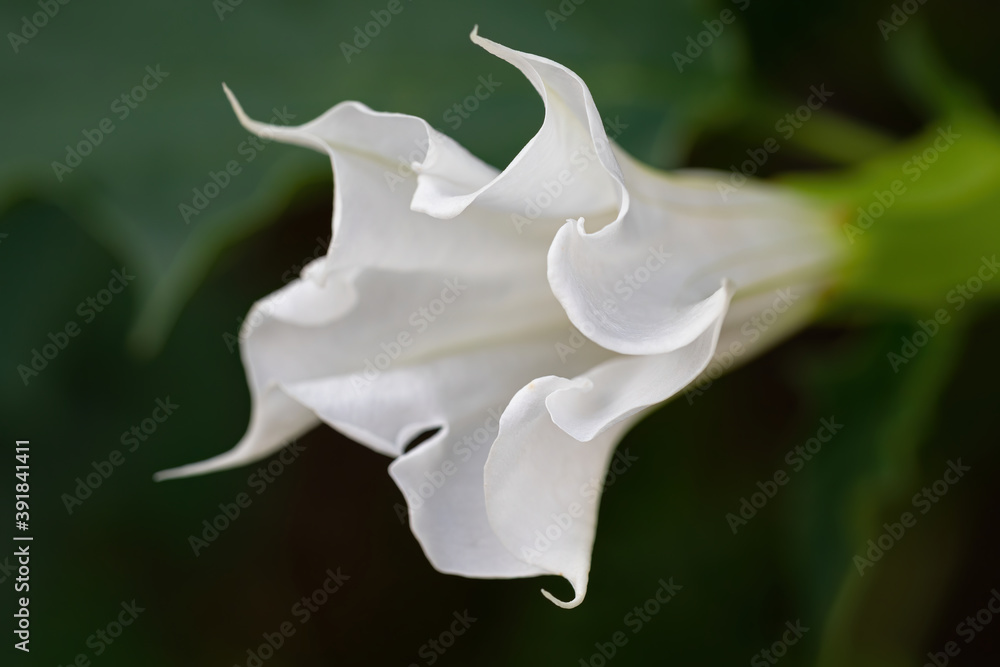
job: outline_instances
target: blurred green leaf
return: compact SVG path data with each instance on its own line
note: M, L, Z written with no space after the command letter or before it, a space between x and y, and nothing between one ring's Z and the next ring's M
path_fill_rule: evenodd
M799 372L803 393L845 425L821 453L822 463L802 471L802 483L789 491L791 525L797 534L795 573L815 618L825 618L817 665L913 665L914 651L937 603L954 561L932 519L919 515L907 501L946 466L943 459L924 470L920 455L935 429L941 396L947 387L965 339L967 319L943 328L912 362L896 374L886 359L886 349L893 349L900 334L912 334L912 325L882 326L862 335L827 358L804 359ZM917 521L886 554L859 573L854 556L866 557L867 541L884 533L883 522L899 522L903 510L917 514Z
M904 307L926 315L927 310L977 298L990 298L1000 294L1000 280L994 259L1000 249L1000 128L994 119L969 110L932 123L925 132L851 171L832 175L789 176L785 181L821 198L840 210L840 225L850 248L852 265L844 290L844 301Z

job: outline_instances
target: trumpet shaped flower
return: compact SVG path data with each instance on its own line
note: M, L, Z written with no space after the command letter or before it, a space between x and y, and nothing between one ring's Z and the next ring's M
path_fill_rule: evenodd
M544 594L564 608L579 605L586 593L601 487L619 440L644 413L688 388L720 360L743 358L774 343L805 322L836 275L841 243L830 213L786 190L751 182L734 189L725 176L707 172L663 174L640 164L610 139L587 86L576 74L551 60L507 48L472 33L472 41L521 70L546 107L542 126L507 167L499 172L417 117L376 111L349 101L298 127L271 126L250 119L226 89L240 122L253 133L329 154L335 178L333 238L328 254L310 264L298 279L253 306L240 346L253 402L248 430L234 449L208 460L161 473L160 478L199 474L246 464L274 453L288 441L323 422L392 459L388 471L408 502L411 528L433 566L442 572L489 579L559 574L576 592L569 602ZM438 431L414 448L406 449L416 436L433 428ZM775 312L763 325L750 325L754 317Z

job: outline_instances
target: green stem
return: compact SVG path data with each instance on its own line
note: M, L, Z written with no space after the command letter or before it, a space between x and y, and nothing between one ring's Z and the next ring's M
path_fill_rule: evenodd
M820 109L787 141L805 152L837 164L849 165L867 160L887 150L896 143L894 139L877 129L859 122L841 114Z

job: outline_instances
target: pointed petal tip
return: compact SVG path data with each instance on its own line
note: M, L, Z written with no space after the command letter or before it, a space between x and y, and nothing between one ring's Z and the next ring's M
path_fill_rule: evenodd
M201 461L157 472L153 477L157 482L186 477L198 476L233 468L251 462L253 458L235 450L231 450L217 456Z
M160 471L153 474L153 481L160 482L187 477L196 476L212 471L209 470L199 470L200 464L190 464Z
M223 83L223 89L238 120L245 129L256 132L255 126L264 126L250 118L245 112L242 106L235 95L227 85Z
M222 82L222 89L230 105L234 112L241 121L242 124L242 118L246 116L240 103L232 91L225 82Z
M189 466L180 466L180 467L163 470L154 473L152 476L153 481L157 483L198 475L199 473L190 474L185 469Z
M176 468L168 469L156 472L152 476L153 481L158 483L161 482L179 478L185 476L183 471L186 466L182 466Z

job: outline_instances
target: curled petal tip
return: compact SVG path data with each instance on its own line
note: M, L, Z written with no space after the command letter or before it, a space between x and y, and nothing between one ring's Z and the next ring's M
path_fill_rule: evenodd
M577 593L571 601L563 601L557 598L547 590L541 588L541 593L550 601L556 605L564 609L571 609L577 607L582 601L584 598Z

